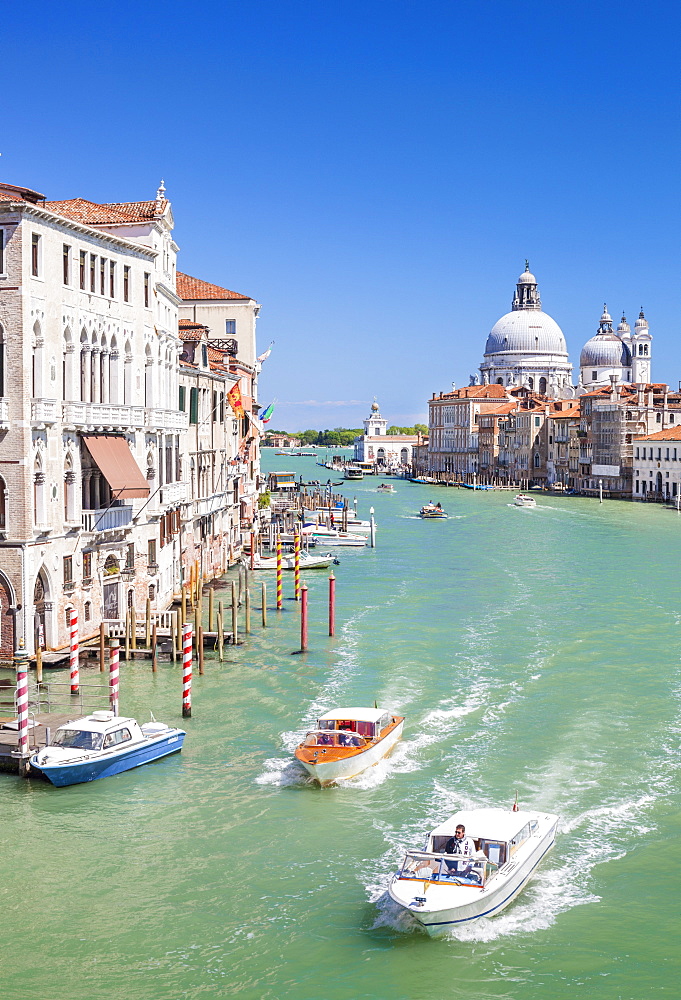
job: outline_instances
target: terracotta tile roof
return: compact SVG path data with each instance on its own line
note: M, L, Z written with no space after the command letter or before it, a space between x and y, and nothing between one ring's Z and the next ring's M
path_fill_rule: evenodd
M58 201L48 201L43 204L45 208L61 216L86 225L106 225L136 222L149 221L158 215L163 214L168 204L166 198L157 203L156 200L139 202L98 204L81 198Z
M198 341L202 340L204 336L208 334L208 329L205 325L186 319L179 319L179 336L182 341Z
M226 350L214 347L208 343L208 356L209 360L221 363L223 363Z
M26 201L31 203L44 202L45 196L30 189L4 183L0 183L0 201Z
M664 440L681 441L681 425L677 427L670 427L655 433L643 435L638 435L633 439L637 441L643 440L650 441Z
M176 284L177 294L185 301L209 300L223 300L227 299L248 300L250 297L190 276L178 271L176 275Z
M430 401L436 401L440 399L464 399L468 398L489 399L507 399L508 395L504 387L497 384L470 386L439 395L437 395Z

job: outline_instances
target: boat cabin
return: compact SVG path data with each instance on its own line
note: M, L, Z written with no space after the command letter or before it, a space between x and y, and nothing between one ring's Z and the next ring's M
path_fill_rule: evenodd
M318 719L317 728L318 734L343 733L356 734L366 740L378 739L389 728L399 720L389 712L380 708L375 709L354 707L335 710L325 714Z
M454 837L457 826L464 825L465 836L473 840L477 852L482 852L489 861L500 867L510 860L517 849L532 836L538 827L538 822L535 816L519 811L496 809L457 813L433 831L428 838L427 851L434 853L444 853L448 841Z
M297 486L294 472L270 472L268 478L268 488L271 492L286 491L291 491L295 490Z
M143 735L135 719L120 717L109 711L97 711L86 717L62 725L54 732L49 746L59 746L63 748L96 751L122 748L125 743L142 740Z

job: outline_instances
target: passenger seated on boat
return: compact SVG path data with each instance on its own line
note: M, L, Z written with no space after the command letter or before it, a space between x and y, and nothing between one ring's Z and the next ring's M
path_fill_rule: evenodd
M326 733L320 733L317 738L317 745L333 745L333 735Z

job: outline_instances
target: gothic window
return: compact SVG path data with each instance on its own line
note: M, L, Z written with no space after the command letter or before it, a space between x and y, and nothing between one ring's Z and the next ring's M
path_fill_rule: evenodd
M0 476L0 531L5 531L7 526L6 510L7 500L7 494L6 485L4 479Z
M547 381L545 377L541 377L539 381L539 394L546 394L547 385Z
M534 380L531 376L528 379L528 387L530 390L534 390Z
M0 324L0 398L5 395L4 389L5 377L5 347L4 328Z
M91 614L92 604L90 601L86 601L84 605L84 621L87 622L91 620Z
M113 575L119 573L119 563L117 558L113 555L109 555L106 560L104 566L104 571L105 575Z

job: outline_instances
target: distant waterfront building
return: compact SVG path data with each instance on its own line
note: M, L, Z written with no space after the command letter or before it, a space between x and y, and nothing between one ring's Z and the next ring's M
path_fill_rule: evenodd
M387 434L387 420L382 417L378 403L374 398L370 413L364 421L364 434L354 440L354 461L374 462L378 465L387 467L406 466L412 464L412 451L415 445L421 444L421 435Z
M501 384L470 386L447 393L434 394L429 401L429 470L435 472L455 473L460 476L477 473L479 461L478 450L479 414L496 411L500 405L508 401L511 397Z
M569 360L565 338L561 329L552 317L543 311L535 276L529 270L529 261L524 273L519 276L511 311L500 318L490 331L485 348L484 360L480 367L482 382L510 387L522 386L545 395L556 396L572 395L572 366Z
M636 437L634 441L634 470L633 493L634 499L677 500L681 491L681 423L654 433Z

